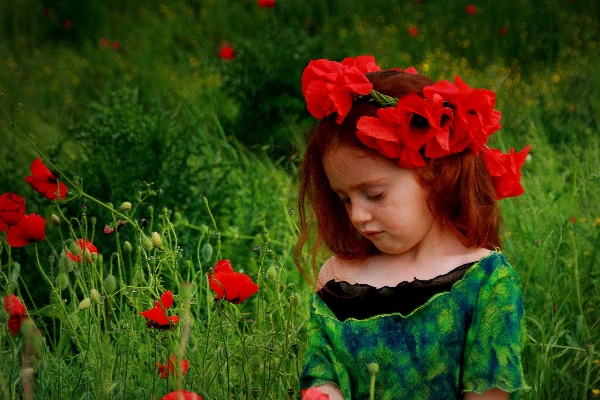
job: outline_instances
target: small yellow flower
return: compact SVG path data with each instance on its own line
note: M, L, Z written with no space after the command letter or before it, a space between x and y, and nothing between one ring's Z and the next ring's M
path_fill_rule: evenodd
M593 389L592 391L592 395L595 396L596 396L600 395L600 389Z

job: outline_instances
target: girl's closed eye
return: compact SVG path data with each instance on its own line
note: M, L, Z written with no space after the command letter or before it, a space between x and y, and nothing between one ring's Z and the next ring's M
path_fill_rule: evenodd
M367 196L368 200L373 201L377 201L383 199L384 195L384 192L381 192L377 194L367 194Z

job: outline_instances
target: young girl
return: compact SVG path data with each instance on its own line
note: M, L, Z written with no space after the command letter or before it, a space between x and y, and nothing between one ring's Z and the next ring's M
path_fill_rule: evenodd
M312 250L313 267L320 245L326 245L334 254L321 267L316 284L318 293L310 300L309 342L300 388L317 388L332 400L369 399L372 374L376 369L374 399L514 399L520 390L526 389L520 355L526 340L521 286L518 276L501 253L498 229L501 218L497 200L521 194L520 170L528 150L506 154L485 146L488 136L499 129L500 113L494 109L495 93L484 89L472 89L457 76L454 82L436 82L412 69L381 71L370 55L338 61L312 60L302 77L302 87L310 113L320 120L310 140L305 156L299 202L301 233L296 252L297 263L316 219L316 243Z

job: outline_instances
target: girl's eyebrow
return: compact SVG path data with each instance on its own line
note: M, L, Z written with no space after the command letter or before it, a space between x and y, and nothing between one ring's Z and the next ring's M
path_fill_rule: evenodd
M375 179L358 183L349 187L350 190L354 190L361 189L365 187L377 185L383 183L381 182L386 180L386 178L377 178L379 179ZM340 190L339 189L331 187L333 191L337 192Z

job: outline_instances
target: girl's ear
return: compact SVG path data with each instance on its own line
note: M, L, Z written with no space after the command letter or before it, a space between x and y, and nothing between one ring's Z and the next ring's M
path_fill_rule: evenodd
M416 176L418 181L423 188L429 189L434 177L434 170L433 163L434 165L433 159L430 159L426 166L420 167L413 170Z

